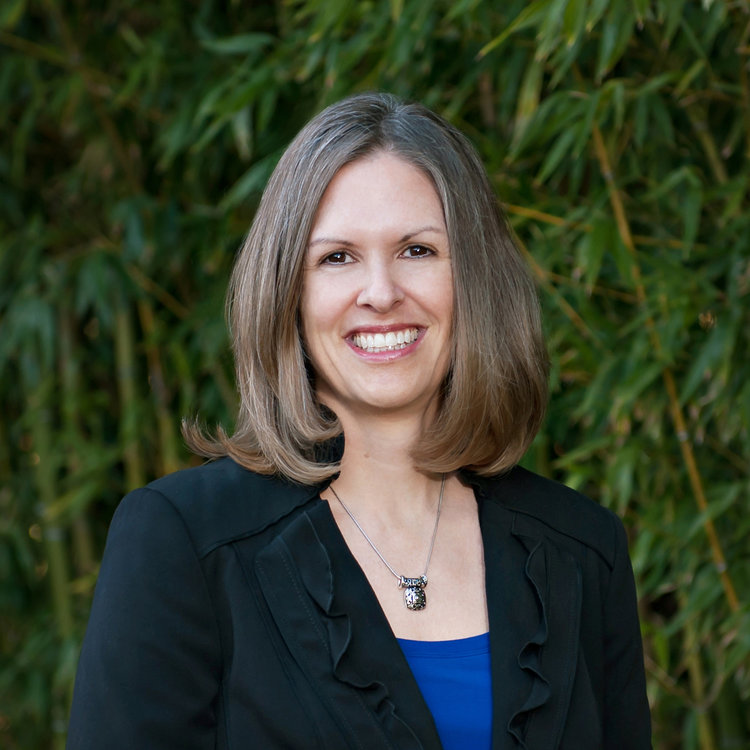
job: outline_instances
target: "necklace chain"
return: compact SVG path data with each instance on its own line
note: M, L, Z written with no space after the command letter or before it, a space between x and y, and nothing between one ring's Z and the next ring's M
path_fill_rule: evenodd
M389 563L365 531L353 513L340 497L331 484L329 488L344 510L379 558L398 581L399 588L406 588L405 595L405 603L408 608L414 610L423 609L426 605L426 598L423 590L427 583L427 574L433 551L437 533L443 500L445 483L445 474L442 478L435 522L423 575L418 578L408 578L399 574Z

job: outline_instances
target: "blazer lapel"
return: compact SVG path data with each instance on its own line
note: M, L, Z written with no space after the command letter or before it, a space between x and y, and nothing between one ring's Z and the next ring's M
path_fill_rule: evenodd
M499 497L485 497L480 500L480 520L484 542L488 610L491 627L490 631L494 718L493 731L493 749L498 750L522 747L528 750L554 750L558 747L565 723L577 661L582 586L579 565L572 555L556 544L545 534L543 525L505 507Z
M256 558L255 567L261 589L277 626L292 655L316 689L353 747L400 750L439 750L441 746L432 718L398 644L367 580L346 546L326 504L321 502L292 521Z

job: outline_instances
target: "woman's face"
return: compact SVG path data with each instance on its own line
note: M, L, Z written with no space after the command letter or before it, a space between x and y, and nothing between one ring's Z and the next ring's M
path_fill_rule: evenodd
M312 230L306 256L301 309L303 337L316 377L316 390L320 400L338 414L370 412L412 412L422 415L432 403L450 366L453 304L452 272L449 243L441 202L428 176L392 153L380 152L347 165L338 172L323 195Z

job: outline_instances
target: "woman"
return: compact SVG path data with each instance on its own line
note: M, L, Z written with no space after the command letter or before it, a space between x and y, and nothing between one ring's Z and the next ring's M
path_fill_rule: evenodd
M272 176L235 268L229 297L241 404L235 432L210 441L191 427L187 433L193 448L217 461L158 480L124 499L112 524L79 667L68 748L540 748L645 748L650 746L640 635L624 529L614 515L569 489L515 467L540 425L546 398L546 360L535 293L474 150L453 127L423 107L368 93L334 104L309 123L290 146Z

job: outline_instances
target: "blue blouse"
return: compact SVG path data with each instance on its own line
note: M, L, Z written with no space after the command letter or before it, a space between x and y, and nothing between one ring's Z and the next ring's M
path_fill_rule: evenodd
M474 750L491 749L492 715L492 706L489 632L473 637L444 641L418 641L403 639L398 640L428 707L432 713L444 750L463 750L470 747Z

